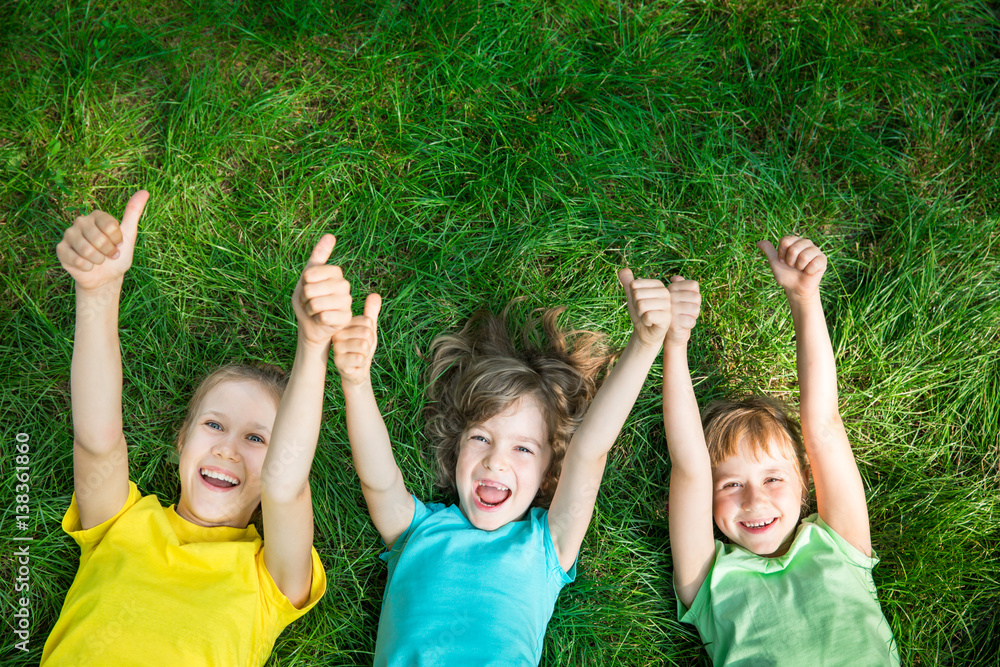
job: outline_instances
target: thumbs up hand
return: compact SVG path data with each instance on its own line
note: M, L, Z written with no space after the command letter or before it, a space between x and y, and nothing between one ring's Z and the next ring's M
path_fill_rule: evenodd
M630 269L621 269L617 275L626 295L628 311L634 327L634 333L643 344L660 346L671 322L671 295L661 281L654 279L635 279Z
M351 320L351 307L350 284L344 277L340 267L327 264L337 241L331 234L325 234L314 248L296 286L292 299L300 334L310 343L324 346L329 344L333 335Z
M368 295L365 302L364 313L351 319L347 326L336 333L333 338L334 361L343 381L355 385L370 381L370 370L373 357L377 344L377 322L382 303L381 296L373 293Z
M74 279L79 289L92 290L99 288L116 280L120 280L131 266L137 234L138 223L149 196L147 191L141 190L133 194L126 206L121 223L105 211L96 210L86 216L77 217L70 228L65 231L63 239L56 247L57 256L62 266Z

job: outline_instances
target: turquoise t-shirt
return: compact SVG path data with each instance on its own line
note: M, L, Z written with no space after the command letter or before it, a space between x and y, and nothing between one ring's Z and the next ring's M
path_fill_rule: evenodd
M560 566L548 526L548 511L542 508L532 508L524 519L506 524L493 532L474 528L457 505L425 504L414 498L415 512L409 528L381 558L388 562L388 577L379 624L374 665L438 666L537 665L541 658L544 635L560 589L575 578L575 564L568 574Z
M880 607L871 573L879 559L866 557L825 523L816 513L803 520L786 555L773 558L761 557L737 545L716 542L716 558L689 611L678 601L679 620L696 626L714 665L779 665L820 667L826 665L900 665L900 660L892 633Z

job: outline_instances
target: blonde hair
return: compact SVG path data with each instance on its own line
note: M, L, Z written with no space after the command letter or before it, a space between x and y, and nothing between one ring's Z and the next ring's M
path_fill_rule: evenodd
M217 386L225 382L234 382L249 381L256 382L274 401L277 407L288 383L288 374L278 366L267 364L252 365L242 364L229 364L218 368L207 375L199 384L189 402L185 418L179 429L175 450L180 451L189 432L192 427L201 404L207 394Z
M740 399L715 401L706 406L702 414L702 424L713 471L721 462L743 450L748 453L750 457L756 459L763 455L780 455L796 462L804 497L808 496L809 463L801 435L801 427L787 406L777 400L763 396L748 396Z
M564 307L545 310L527 321L517 346L509 330L508 313L512 302L499 316L483 311L476 313L458 333L438 336L431 344L432 359L427 390L426 431L434 447L439 485L454 493L457 461L462 439L469 428L503 412L519 398L530 394L539 401L548 427L552 459L533 504L547 508L558 482L563 457L570 439L582 420L599 385L598 376L614 358L607 348L604 334L582 330L563 330L556 322Z

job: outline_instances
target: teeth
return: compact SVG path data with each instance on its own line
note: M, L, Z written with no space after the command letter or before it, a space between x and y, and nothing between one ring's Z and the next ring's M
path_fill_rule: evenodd
M231 476L225 474L210 470L201 470L201 474L206 477L210 477L224 481L226 481L234 485L239 485L239 480Z
M743 522L746 527L751 528L758 528L763 527L769 525L774 522L775 518L767 521L749 522Z
M506 486L496 483L488 483L483 481L479 481L477 486L488 486L503 491L510 490Z

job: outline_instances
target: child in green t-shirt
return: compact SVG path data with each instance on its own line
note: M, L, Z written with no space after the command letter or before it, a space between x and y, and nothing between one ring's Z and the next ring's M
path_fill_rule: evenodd
M877 563L872 550L864 487L838 409L835 361L819 295L819 284L828 262L824 254L809 240L786 235L776 248L768 241L759 242L778 284L784 289L794 321L801 400L801 428L777 401L761 397L713 403L700 416L687 365L687 342L700 310L701 297L697 283L675 275L670 285L673 319L664 343L663 418L672 466L669 491L671 547L680 618L696 626L714 663L814 665L833 664L900 664L892 634L878 604L870 569ZM799 520L807 498L810 471L815 485L818 514ZM715 541L713 520L730 544Z

